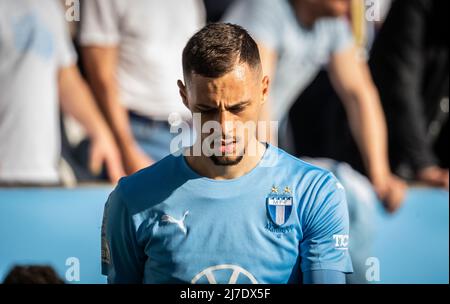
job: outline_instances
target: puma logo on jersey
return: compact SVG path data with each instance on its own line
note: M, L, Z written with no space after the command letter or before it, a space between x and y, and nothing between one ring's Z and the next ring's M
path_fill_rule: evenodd
M184 221L186 217L189 213L189 211L185 211L181 219L179 219L179 220L169 215L165 214L161 217L161 222L172 223L177 225L184 234L187 234L187 228L184 222Z

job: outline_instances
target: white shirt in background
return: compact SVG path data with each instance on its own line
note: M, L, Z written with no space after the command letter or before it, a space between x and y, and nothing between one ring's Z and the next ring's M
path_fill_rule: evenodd
M59 181L58 170L57 170L60 157L60 134L57 77L60 68L75 64L76 58L64 18L66 14L57 0L13 0L0 2L0 182L41 183L55 183Z
M206 17L202 0L88 0L81 3L82 14L79 39L81 46L119 46L119 55L117 77L121 101L127 109L156 120L167 120L169 115L174 112L179 113L183 117L190 117L189 112L182 103L176 81L182 78L182 50L191 36L205 24Z

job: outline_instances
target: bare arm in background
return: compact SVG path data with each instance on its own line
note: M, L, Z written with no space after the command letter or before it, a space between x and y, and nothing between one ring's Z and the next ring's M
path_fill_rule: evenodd
M260 132L264 132L260 140L265 141L274 145L278 147L278 134L277 130L271 129L270 126L270 122L272 119L271 114L270 89L269 90L269 101L265 102L262 108L259 120L266 123L265 131L258 131ZM263 72L263 74L269 77L270 85L272 82L272 80L275 74L275 70L277 61L277 56L276 52L271 49L265 47L258 43L259 50ZM257 134L261 136L261 133Z
M92 143L90 151L90 161L89 168L95 174L100 173L103 164L105 164L111 182L116 183L120 177L125 175L120 157L119 151L112 135L97 106L93 97L88 87L82 78L76 66L72 66L61 68L58 74L58 86L62 110L71 115L84 127Z
M370 179L379 197L386 205L387 210L394 211L398 208L405 196L406 184L400 179L392 174L389 163L387 141L387 127L378 92L371 78L367 64L358 56L357 47L351 47L339 53L333 55L329 66L330 70L330 78L332 83L344 105L348 117L351 130L355 138L360 151Z
M153 163L151 159L140 150L133 136L130 125L127 112L119 100L118 88L116 80L117 56L117 47L104 47L91 46L82 48L82 57L88 80L109 126L111 129L115 138L118 143L124 165L127 173L131 174Z

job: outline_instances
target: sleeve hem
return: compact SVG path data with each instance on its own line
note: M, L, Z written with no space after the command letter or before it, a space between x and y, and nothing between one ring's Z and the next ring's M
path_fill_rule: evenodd
M351 267L344 267L334 264L325 264L321 263L320 265L318 264L314 264L304 269L302 267L302 271L304 274L304 272L320 270L330 270L342 272L346 274L353 273L353 268Z
M112 46L119 44L120 39L119 36L115 35L107 35L100 33L90 33L88 34L80 34L79 39L78 39L81 46L101 45Z

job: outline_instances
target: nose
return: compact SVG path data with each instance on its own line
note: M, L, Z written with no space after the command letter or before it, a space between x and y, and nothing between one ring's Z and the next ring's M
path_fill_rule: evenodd
M233 124L232 115L226 110L220 110L219 113L219 121L221 128L222 132L222 136L226 138L228 133L229 134L232 133Z

